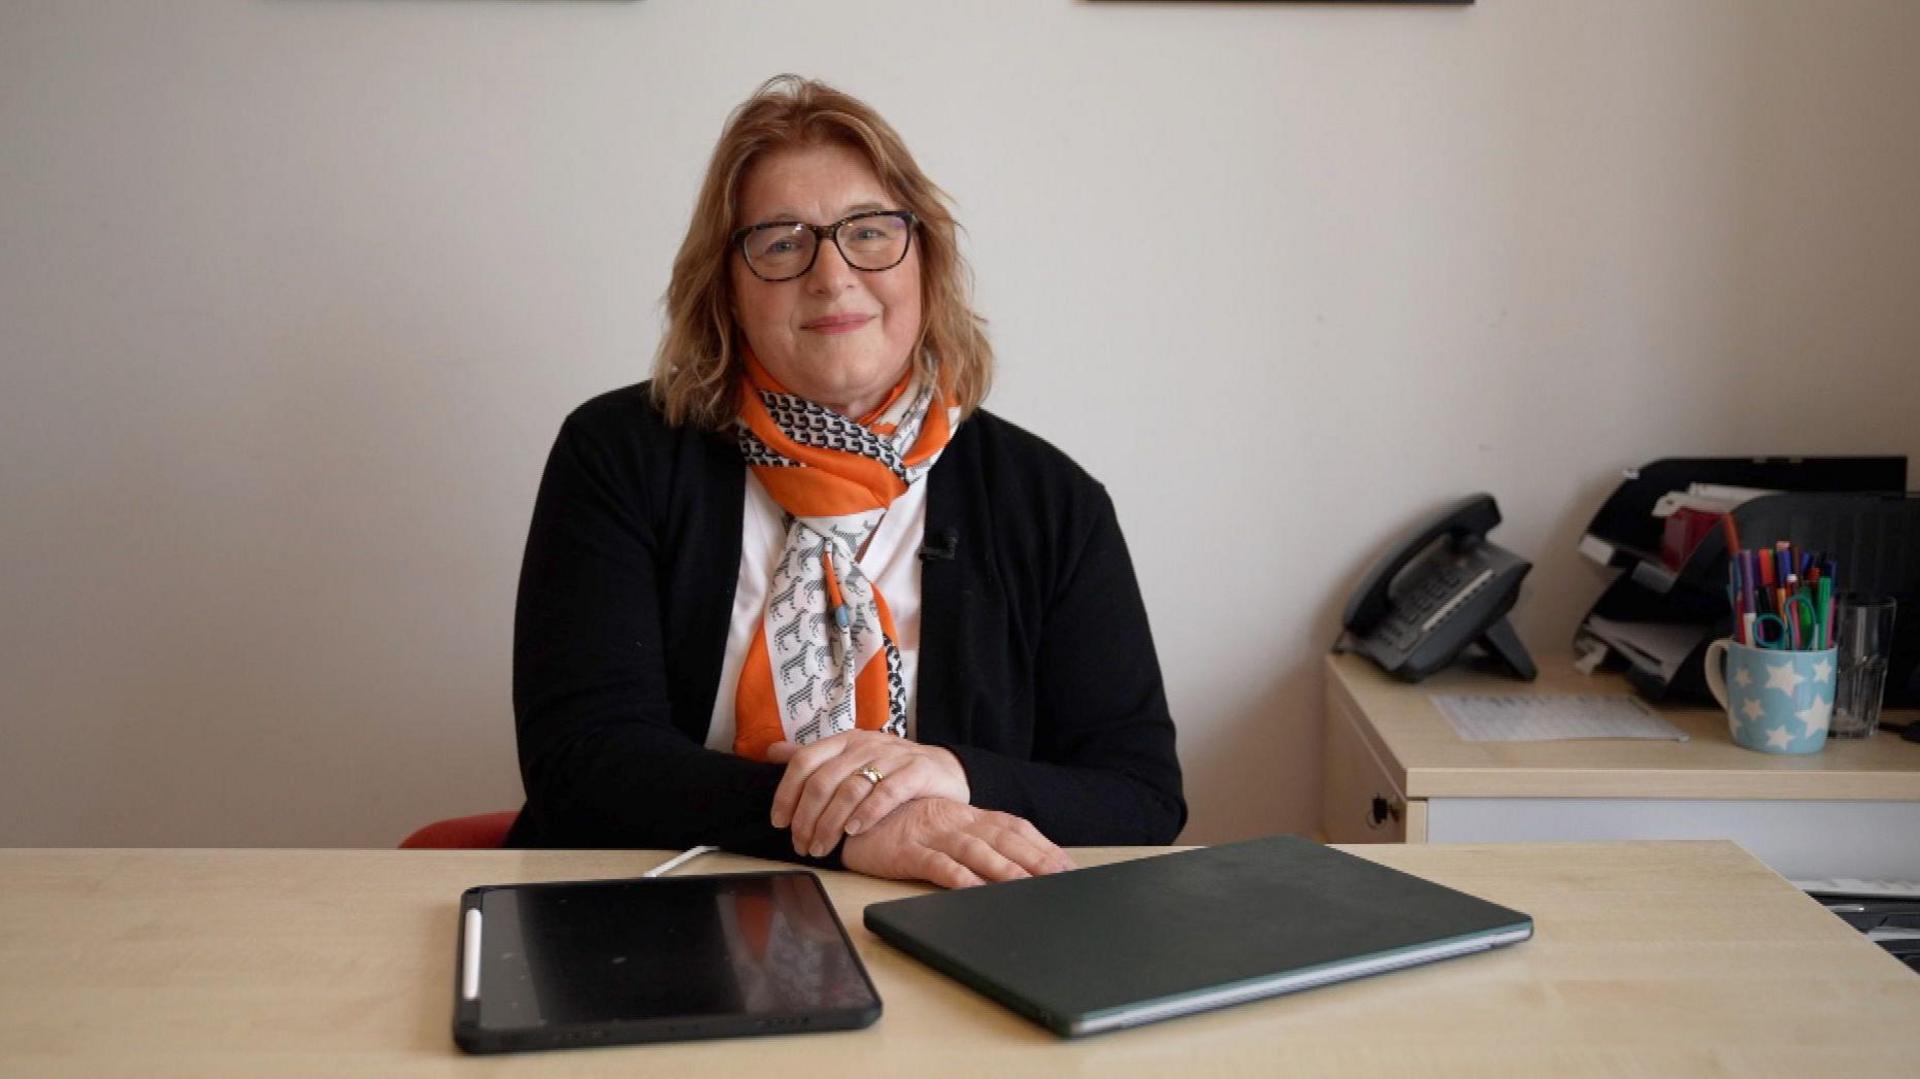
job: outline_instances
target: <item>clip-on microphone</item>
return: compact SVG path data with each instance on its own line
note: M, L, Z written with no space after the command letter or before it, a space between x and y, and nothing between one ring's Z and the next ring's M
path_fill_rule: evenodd
M945 561L953 560L957 551L958 534L956 529L949 527L942 530L936 540L924 542L918 556L923 563L936 560Z

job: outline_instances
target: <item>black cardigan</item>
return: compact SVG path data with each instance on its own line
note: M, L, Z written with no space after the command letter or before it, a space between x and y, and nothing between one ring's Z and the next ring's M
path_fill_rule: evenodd
M528 801L508 841L515 846L672 848L711 843L741 853L796 861L787 832L768 823L772 797L784 768L704 748L728 634L741 554L745 468L730 437L665 423L643 383L595 398L568 417L552 450L535 506L518 590L513 689L520 761ZM986 412L977 410L960 427L928 478L916 738L952 750L965 769L974 805L1021 815L1062 846L1171 843L1187 818L1173 731L1143 604L1112 506L1103 488L1052 445Z

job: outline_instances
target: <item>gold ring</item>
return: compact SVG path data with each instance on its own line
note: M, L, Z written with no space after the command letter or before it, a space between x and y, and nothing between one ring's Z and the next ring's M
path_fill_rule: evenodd
M884 780L885 774L870 764L859 769L857 773L867 779L876 787Z

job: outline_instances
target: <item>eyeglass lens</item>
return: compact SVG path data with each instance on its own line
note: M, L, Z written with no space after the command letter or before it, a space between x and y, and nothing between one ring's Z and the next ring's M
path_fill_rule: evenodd
M904 259L910 232L910 224L906 216L884 214L858 217L840 223L834 233L835 241L847 263L859 269L873 271L889 269ZM798 276L809 268L815 256L818 239L814 231L804 224L759 226L746 235L743 246L749 265L763 277L774 280Z

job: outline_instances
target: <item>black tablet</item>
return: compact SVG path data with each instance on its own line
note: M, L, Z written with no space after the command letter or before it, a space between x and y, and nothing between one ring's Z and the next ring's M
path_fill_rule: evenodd
M871 904L864 911L865 925L892 945L1066 1037L1129 1027L1514 944L1532 937L1530 916L1296 836L1275 836L966 889Z
M882 1003L816 875L797 870L740 874L482 886L463 893L453 1029L456 1044L472 1053L860 1028L878 1019Z

